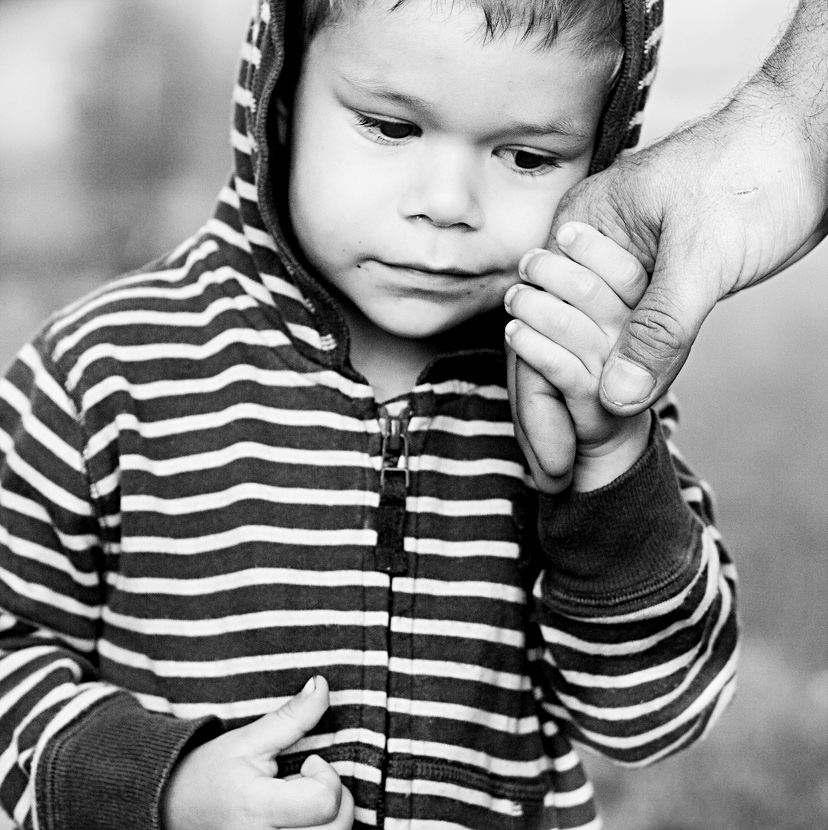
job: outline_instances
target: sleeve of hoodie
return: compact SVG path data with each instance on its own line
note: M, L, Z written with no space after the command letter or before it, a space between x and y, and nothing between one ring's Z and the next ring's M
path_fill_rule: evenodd
M75 406L44 350L27 345L0 384L0 747L0 806L20 827L68 830L118 830L158 828L160 792L174 763L187 745L206 740L221 730L217 720L184 721L146 711L132 694L99 680L96 646L106 590L106 559L116 541L117 475L92 496L86 465L86 446Z
M553 696L542 705L573 739L622 764L645 765L681 749L703 735L734 693L738 632L735 603L736 574L713 523L711 496L706 485L691 472L668 439L676 420L673 402L661 402L646 453L626 474L601 490L540 498L538 526L544 567L533 589L543 643L543 664Z

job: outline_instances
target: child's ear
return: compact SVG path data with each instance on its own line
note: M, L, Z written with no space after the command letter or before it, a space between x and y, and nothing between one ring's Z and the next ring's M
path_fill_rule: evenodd
M287 146L289 137L289 110L288 106L281 95L275 98L276 120L276 127L278 144L283 147Z

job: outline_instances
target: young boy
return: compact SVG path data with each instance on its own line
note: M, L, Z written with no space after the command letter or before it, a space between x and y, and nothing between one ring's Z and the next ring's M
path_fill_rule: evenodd
M258 8L245 49L234 127L235 175L210 223L175 253L58 314L11 367L0 396L0 605L3 609L0 802L19 826L54 828L272 828L597 828L591 790L571 741L632 765L657 760L700 737L732 695L736 644L733 573L711 524L707 492L665 442L672 411L620 421L601 410L596 398L601 366L647 276L625 252L584 225L563 229L558 276L535 286L529 250L544 244L557 202L566 190L633 140L654 59L659 2L591 0L314 0L289 5L272 0Z

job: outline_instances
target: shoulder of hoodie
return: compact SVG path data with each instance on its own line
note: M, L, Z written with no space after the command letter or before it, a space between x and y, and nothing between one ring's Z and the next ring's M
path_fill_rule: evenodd
M275 333L285 327L277 308L278 295L264 285L246 255L211 234L199 233L168 254L135 271L111 280L50 317L32 342L37 351L65 377L77 370L78 364L88 362L91 354L105 352L119 363L118 355L129 353L130 360L139 358L142 350L161 349L171 344L181 349L203 347L228 329L257 331L267 340L267 332ZM266 307L267 314L256 313Z

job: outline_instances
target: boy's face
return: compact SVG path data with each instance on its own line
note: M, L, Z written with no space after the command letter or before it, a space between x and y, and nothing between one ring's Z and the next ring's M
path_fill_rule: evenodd
M410 0L392 13L390 0L378 0L346 15L342 21L324 28L312 41L305 56L293 108L289 204L294 231L306 257L330 283L377 327L403 338L433 337L501 304L506 289L517 281L518 260L528 249L545 245L557 203L565 192L587 174L609 74L606 62L580 59L563 38L550 49L536 51L534 38L521 42L519 33L510 32L488 43L482 42L480 10L431 0Z

